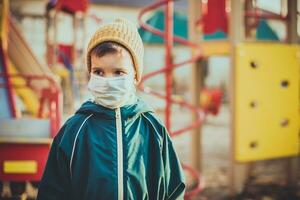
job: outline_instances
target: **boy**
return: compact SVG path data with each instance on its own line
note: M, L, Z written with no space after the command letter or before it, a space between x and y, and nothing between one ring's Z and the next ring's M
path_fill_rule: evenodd
M140 82L143 66L143 44L135 26L129 21L122 19L117 19L111 23L103 26L94 34L89 43L87 51L87 65L90 76L88 87L94 97L92 101L85 102L81 107L63 126L54 139L42 180L39 187L38 200L102 200L121 200L126 199L146 200L183 199L185 188L184 175L178 158L166 129L147 105L141 99L137 97L135 87Z

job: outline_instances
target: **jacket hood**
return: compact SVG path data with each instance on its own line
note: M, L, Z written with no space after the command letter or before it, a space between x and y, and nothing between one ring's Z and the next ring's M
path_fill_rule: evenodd
M106 119L111 119L115 118L115 110L117 109L110 109L96 103L92 100L89 100L82 104L82 105L76 112L76 114L83 114L88 115L92 114L100 116ZM121 117L124 119L131 118L135 116L136 115L147 112L154 112L153 108L152 108L145 103L140 97L136 97L134 101L131 104L127 105L121 107Z

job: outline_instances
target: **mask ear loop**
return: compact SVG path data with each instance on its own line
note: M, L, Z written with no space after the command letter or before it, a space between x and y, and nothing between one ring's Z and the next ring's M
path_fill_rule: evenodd
M138 84L138 80L137 82L138 77L137 79L137 74L135 70L134 81L134 85L137 86Z

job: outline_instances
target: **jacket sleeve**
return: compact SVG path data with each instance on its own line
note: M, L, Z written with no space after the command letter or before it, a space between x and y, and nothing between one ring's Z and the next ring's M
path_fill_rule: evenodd
M67 160L65 155L59 147L60 142L64 131L64 127L62 127L58 134L54 139L52 144L42 179L39 185L38 195L37 196L37 200L62 200L69 199L68 197L70 185L70 179L69 177Z
M167 199L170 200L174 200L183 199L185 191L186 186L185 185L185 176L181 165L176 152L173 145L170 137L166 130L164 131L163 146L162 152L163 154L164 167L165 173L165 177L167 192Z

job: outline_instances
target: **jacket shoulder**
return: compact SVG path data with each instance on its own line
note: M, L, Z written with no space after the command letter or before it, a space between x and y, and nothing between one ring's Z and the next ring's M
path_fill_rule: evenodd
M70 132L74 132L74 130L76 130L82 123L88 116L80 114L74 114L74 115L70 117L65 121L60 130L58 134L65 135L65 134L69 134Z
M166 128L164 124L161 120L157 115L155 112L151 111L152 112L147 112L143 113L143 115L147 122L149 123L150 127L152 127L157 134L160 138L162 141L165 136L166 132Z
M85 119L90 117L90 115L88 115L76 113L77 114L75 114L67 119L65 123L64 122L64 126L66 126L66 128L71 128L78 125L79 124L80 124L85 121Z
M143 113L143 114L145 117L146 118L150 121L151 121L151 123L157 127L164 128L165 128L164 123L162 121L157 115L154 111L151 111L147 112Z
M74 142L77 134L84 125L88 119L89 117L90 119L91 115L75 114L68 119L67 120L63 125L59 131L55 138L57 140L58 144L62 149L66 150L71 149Z

